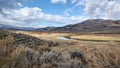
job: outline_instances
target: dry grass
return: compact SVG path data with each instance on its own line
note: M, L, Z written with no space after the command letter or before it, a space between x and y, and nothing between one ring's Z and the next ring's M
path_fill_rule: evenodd
M91 54L87 55L86 54L87 62L89 62L88 65L89 63L90 67L99 68L120 68L120 48L116 47L111 47L113 48L109 47L111 48L106 48L98 49L92 52ZM90 57L87 57L88 56Z
M55 47L41 46L36 49L32 49L27 47L25 47L21 45L22 46L16 47L10 52L4 55L0 55L2 58L0 56L1 61L0 59L0 65L2 65L2 67L0 68L22 68L20 67L25 68L114 68L119 68L120 62L120 50L119 46L98 46L96 47L91 45L91 46L73 45L67 47L63 47L59 48L60 47ZM3 49L2 53L6 53L9 48L10 48L9 45L7 50L6 47L4 51L4 46L0 47ZM4 42L4 44L6 43L8 42Z
M81 67L85 66L82 64L84 64L81 59L82 59L82 58L78 56L82 53L78 52L76 54L72 56L74 56L73 60L72 58L71 60L72 53L71 56L69 52L66 52L66 53L54 50L53 51L50 47L46 46L41 46L37 49L34 49L30 48L20 45L17 47L12 47L12 39L13 39L12 37L8 37L8 38L0 40L2 45L0 45L1 46L0 57L0 68L22 68L20 67L25 68L47 68L45 67L50 68L64 68L68 67L67 68ZM78 59L76 58L75 57L78 57ZM72 52L73 54L74 54L74 52ZM64 61L64 65L63 63Z
M11 42L13 41L13 38L9 36L5 39L5 38L2 40L0 40L0 64L5 64L9 61L7 60L11 60L11 58L10 54L12 50L13 49L9 46L11 46Z
M19 35L19 33L32 36L42 39L50 41L64 41L57 38L57 37L62 36L66 36L71 35L73 34L63 33L46 33L40 32L42 33L38 32L33 32L21 31L17 31L14 33L18 33Z
M120 68L120 46L117 46L113 45L115 46L104 45L100 45L96 46L92 45L75 45L73 46L72 44L71 46L65 47L60 47L62 48L58 47L54 47L53 49L64 52L68 52L76 50L77 51L79 51L83 53L86 60L88 64L88 67L86 68Z
M77 36L70 36L70 38L72 38L80 40L87 40L90 41L88 40L93 41L120 41L120 37L107 36L105 35L106 36L93 35L79 35Z
M71 38L79 40L88 41L115 41L120 42L120 35L118 34L113 35L111 34L78 34L80 35L73 34L69 33L71 34L65 33L45 33L33 32L21 31L17 31L14 33L20 33L32 36L42 39L46 40L55 41L64 41L66 40L62 40L56 37L63 36L65 36Z
M13 46L12 43L14 39L13 37L9 36L0 40L0 68L120 68L120 43L112 42L92 42L88 41L80 42L79 43L75 45L59 46L52 47L46 46L37 46L34 48L30 48L26 46L22 45L17 46Z
M26 49L24 48L26 47L21 46L17 47L13 47L12 44L14 39L12 38L14 37L9 36L6 38L0 39L0 65L1 67L0 68L9 68L7 67L12 68L14 68L15 64L18 60L18 58L20 58ZM21 67L23 65L22 63ZM19 61L20 61L20 60L19 59Z

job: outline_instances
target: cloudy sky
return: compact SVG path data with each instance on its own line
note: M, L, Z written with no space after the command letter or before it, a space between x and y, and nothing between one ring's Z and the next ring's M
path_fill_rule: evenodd
M0 24L4 24L17 26L28 27L38 27L55 26L63 26L67 24L72 24L80 22L84 20L91 19L99 19L97 18L104 19L112 19L116 20L120 19L120 0L0 0Z

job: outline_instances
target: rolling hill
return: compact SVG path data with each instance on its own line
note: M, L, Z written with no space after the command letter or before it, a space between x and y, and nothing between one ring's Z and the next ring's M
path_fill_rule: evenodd
M111 20L97 19L90 19L88 20L87 20L80 22L76 24L72 24L61 27L53 27L39 28L25 27L20 27L8 25L2 24L0 24L0 28L3 29L18 30L29 30L34 31L49 32L61 32L76 33L120 33L120 20Z
M52 27L42 28L36 29L36 31L51 32L64 32L77 33L75 32L80 33L120 33L120 20L110 20L96 19L90 19L76 24L67 25L62 27Z

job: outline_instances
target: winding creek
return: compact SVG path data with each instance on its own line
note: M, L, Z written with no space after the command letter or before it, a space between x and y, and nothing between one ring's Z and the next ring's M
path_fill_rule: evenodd
M56 38L63 40L76 40L74 39L63 36L59 36Z
M58 36L57 38L61 40L68 40L68 41L72 40L85 41L90 41L103 42L108 42L112 41L116 42L120 42L120 41L108 40L94 40L84 39L80 39L70 38L66 36Z

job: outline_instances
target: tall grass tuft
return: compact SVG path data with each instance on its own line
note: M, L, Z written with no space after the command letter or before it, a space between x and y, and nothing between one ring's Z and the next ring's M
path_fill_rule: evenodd
M0 65L4 65L5 64L11 60L11 55L10 57L12 50L13 50L11 46L13 41L13 38L10 36L9 36L6 38L0 39Z

